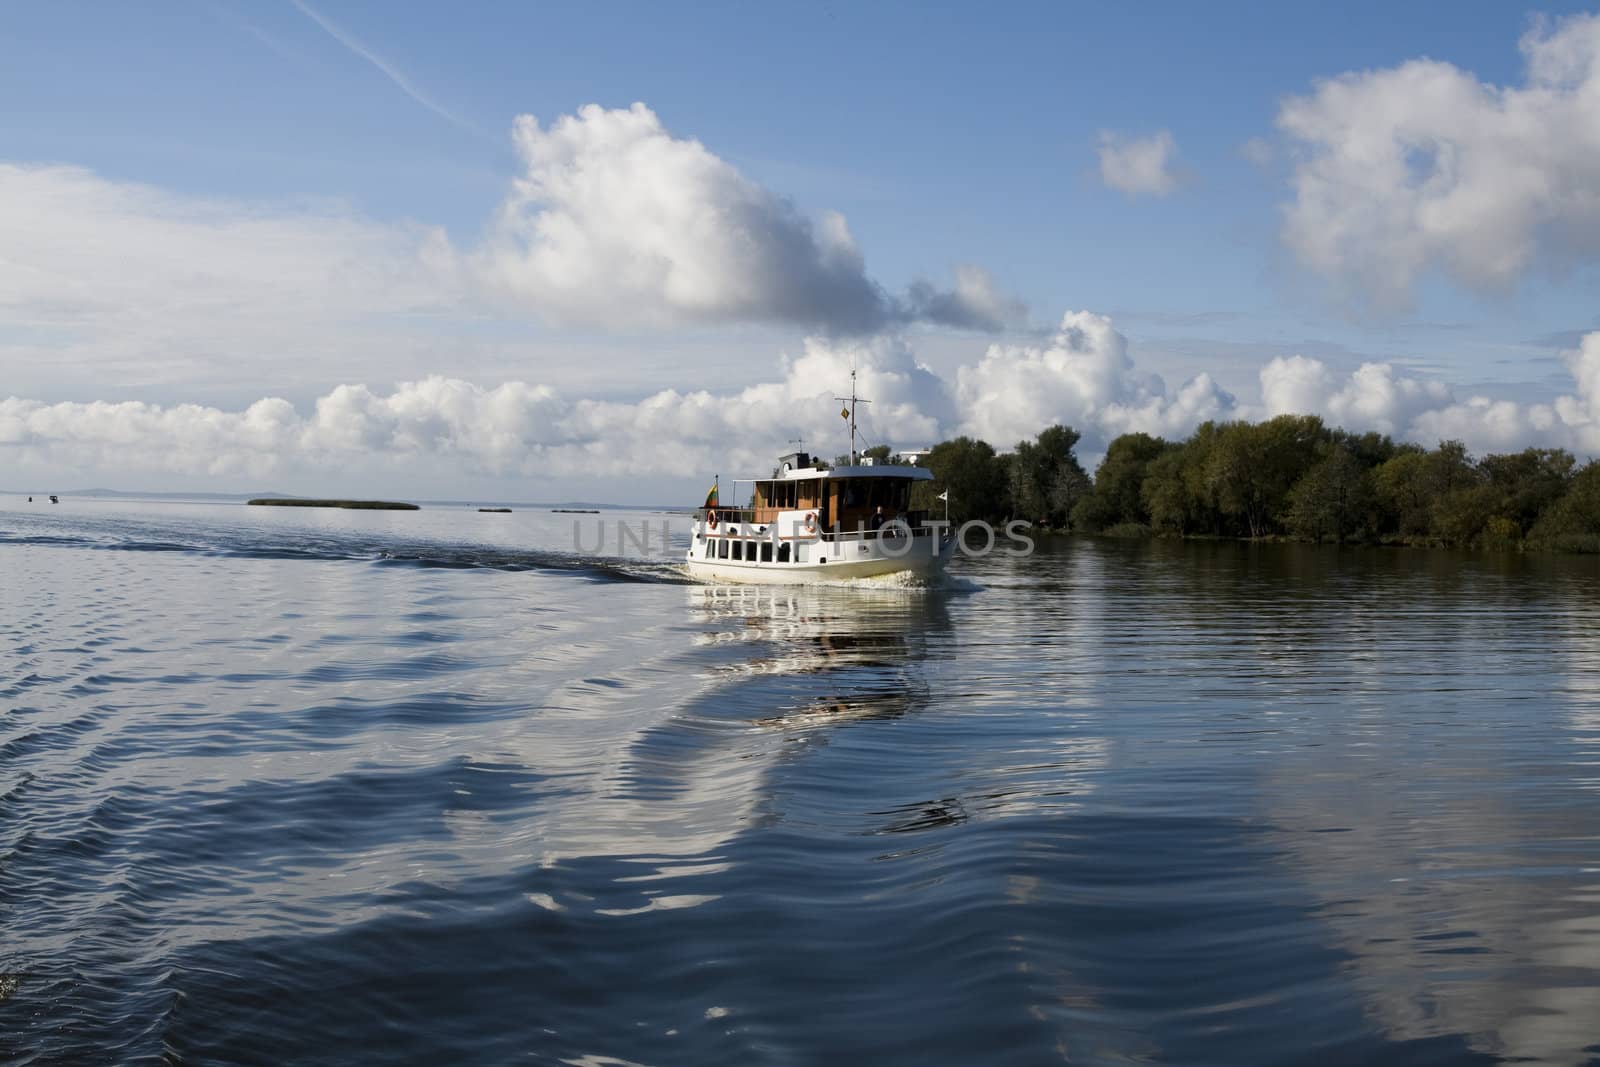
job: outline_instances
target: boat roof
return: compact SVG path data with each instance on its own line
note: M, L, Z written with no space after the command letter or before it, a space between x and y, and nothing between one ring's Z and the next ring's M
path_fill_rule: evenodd
M839 466L821 470L809 467L794 469L780 473L773 477L751 479L763 482L799 480L862 478L893 478L913 480L933 480L935 474L927 468L900 464L864 465Z

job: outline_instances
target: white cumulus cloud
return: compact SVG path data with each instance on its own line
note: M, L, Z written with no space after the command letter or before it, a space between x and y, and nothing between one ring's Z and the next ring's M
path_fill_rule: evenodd
M1366 362L1343 381L1338 381L1332 371L1320 361L1303 356L1273 358L1259 373L1266 416L1291 413L1324 415L1332 424L1363 431L1374 430L1391 435L1404 433L1421 413L1452 402L1450 391L1443 383L1396 375L1391 364Z
M1164 435L1183 434L1205 419L1226 415L1235 402L1205 374L1197 375L1170 397L1160 376L1139 373L1127 353L1127 341L1106 316L1084 311L1067 313L1048 346L991 345L977 365L959 368L956 387L962 431L1006 447L1053 423L1067 423L1084 432L1091 447L1123 432L1140 431Z
M1344 294L1389 307L1406 307L1420 278L1436 270L1475 290L1508 291L1533 269L1562 269L1600 256L1600 15L1585 15L1537 23L1519 42L1527 70L1521 86L1491 85L1448 63L1418 58L1393 68L1351 73L1320 83L1311 95L1285 101L1276 122L1294 148L1293 200L1285 207L1282 237L1302 265L1331 279Z
M828 458L849 448L849 435L835 398L856 372L859 392L872 401L860 409L860 424L868 443L932 443L954 416L946 383L917 363L903 339L882 336L858 342L808 338L800 355L783 362L781 379L729 393L660 391L633 403L561 396L549 387L515 380L490 387L439 375L401 383L385 394L358 383L334 387L303 412L281 398L263 398L240 412L193 404L164 406L138 402L47 403L15 397L0 400L0 468L16 474L48 471L83 479L128 472L260 479L279 476L333 476L356 482L376 473L392 480L418 470L447 488L450 474L509 479L683 478L719 471L742 475L763 472L793 440Z
M525 169L502 208L485 258L486 270L511 294L562 317L588 322L625 319L645 326L682 319L735 321L772 319L867 332L886 321L886 295L865 275L862 257L841 215L811 222L790 202L750 180L696 140L675 138L648 107L637 105L612 111L591 104L544 127L530 115L517 118L512 135Z
M1331 424L1355 431L1376 431L1430 446L1446 439L1462 440L1473 452L1516 450L1529 446L1565 448L1586 457L1600 455L1600 331L1585 335L1578 348L1563 354L1577 389L1548 403L1523 404L1478 394L1460 400L1446 384L1398 374L1390 364L1368 362L1343 378L1319 360L1301 356L1274 358L1260 370L1262 408L1241 409L1244 416L1263 417L1288 413L1318 414Z
M1175 191L1180 183L1176 169L1177 145L1171 132L1164 129L1143 137L1130 137L1107 131L1101 133L1098 151L1100 175L1104 185L1131 195L1165 196Z
M996 294L987 273L966 267L949 293L922 282L906 299L893 299L866 273L864 260L843 216L832 212L810 219L785 198L753 181L696 140L674 136L648 107L638 102L626 110L589 105L546 126L530 115L517 118L513 136L524 170L500 211L479 261L483 273L502 294L566 323L653 326L685 322L778 322L848 334L870 333L903 318L997 330L1020 316L1017 306Z

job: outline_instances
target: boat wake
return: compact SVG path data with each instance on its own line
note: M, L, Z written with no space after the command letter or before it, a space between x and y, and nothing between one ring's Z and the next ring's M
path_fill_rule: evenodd
M519 549L465 542L434 541L300 532L290 539L238 527L152 524L108 521L68 531L0 530L0 545L43 546L97 551L186 553L219 558L365 562L374 566L552 572L567 573L594 582L684 583L688 581L676 563L645 558L608 557L544 549Z

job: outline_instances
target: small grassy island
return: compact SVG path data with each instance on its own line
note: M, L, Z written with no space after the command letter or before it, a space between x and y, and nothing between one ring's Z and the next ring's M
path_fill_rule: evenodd
M513 509L504 507L481 507L476 510L481 513L511 513Z
M420 510L419 505L402 502L324 499L277 498L258 498L247 501L248 505L265 506L336 508L368 510Z

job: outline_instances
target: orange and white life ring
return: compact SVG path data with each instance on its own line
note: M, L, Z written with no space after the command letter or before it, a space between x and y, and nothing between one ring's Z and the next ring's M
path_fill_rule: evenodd
M808 512L804 521L807 532L811 533L815 533L817 529L817 512Z
M707 509L707 525L708 529L715 530L718 525L718 517L715 509Z

